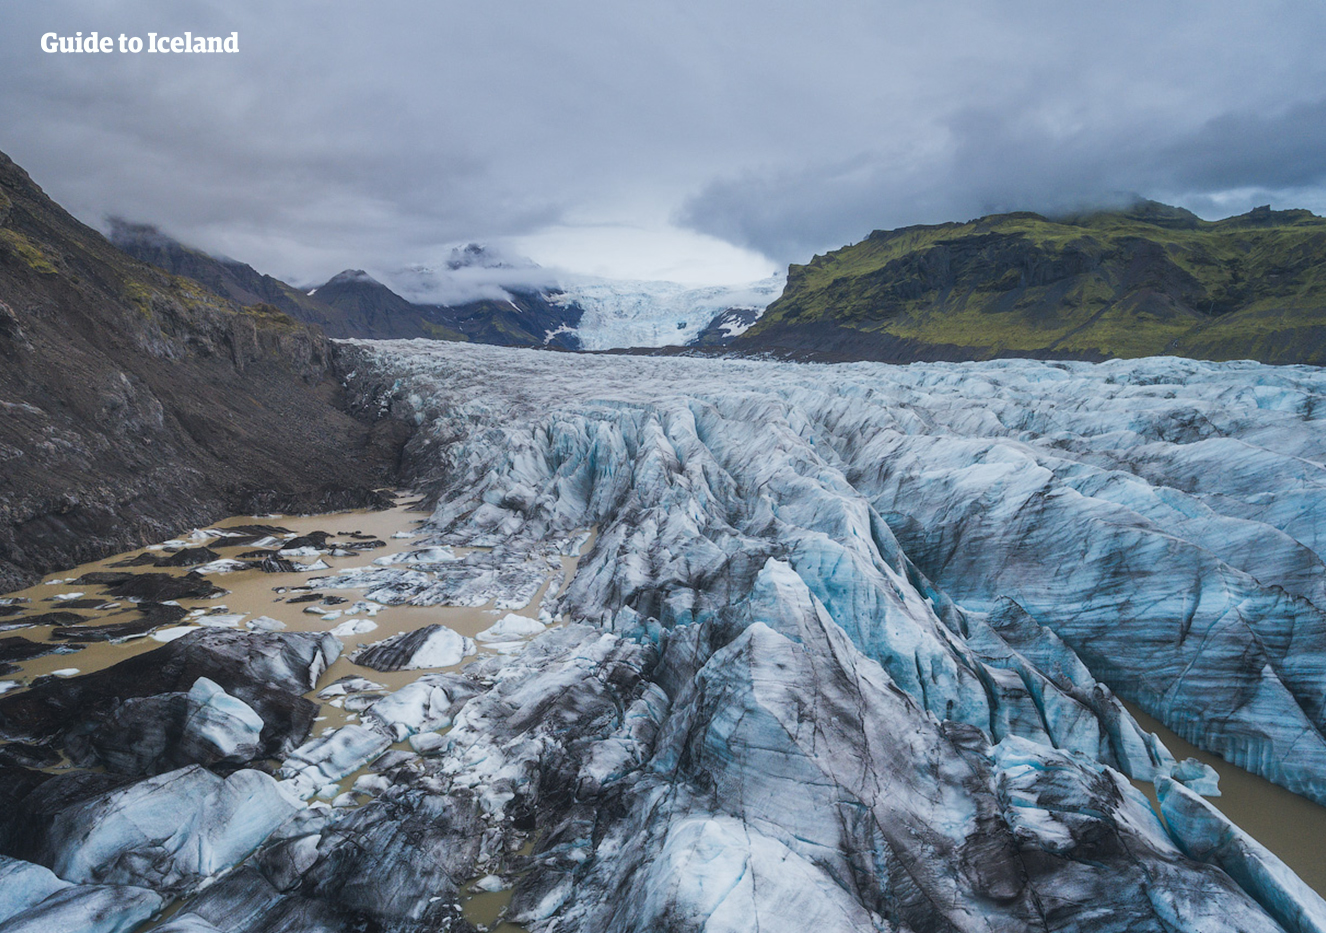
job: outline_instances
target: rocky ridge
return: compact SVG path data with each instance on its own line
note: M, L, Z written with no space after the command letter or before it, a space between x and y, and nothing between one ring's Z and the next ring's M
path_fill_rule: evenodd
M179 528L235 512L342 507L376 501L372 489L393 479L398 446L408 432L404 425L362 423L343 412L333 346L324 335L263 304L243 308L195 284L131 259L53 203L19 166L0 155L0 431L0 590L13 590L39 573L173 534Z

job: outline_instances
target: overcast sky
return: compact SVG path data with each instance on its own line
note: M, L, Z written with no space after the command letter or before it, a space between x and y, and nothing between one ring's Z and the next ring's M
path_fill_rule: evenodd
M485 241L549 266L587 273L714 283L754 279L882 228L969 218L1009 209L1055 210L1116 201L1135 193L1182 205L1214 219L1264 203L1326 211L1326 5L1320 2L1076 2L1072 0L873 2L507 0L406 2L10 0L0 7L0 146L81 220L103 227L107 214L156 224L175 237L302 284L320 282L346 266L380 271L443 260L458 241ZM38 47L42 32L240 34L237 55L49 55Z

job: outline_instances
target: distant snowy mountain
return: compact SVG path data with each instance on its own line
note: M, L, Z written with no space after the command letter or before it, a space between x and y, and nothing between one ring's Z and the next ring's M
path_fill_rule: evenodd
M524 257L507 254L491 246L470 243L452 249L447 259L432 265L413 265L385 275L386 281L393 290L414 304L459 307L481 301L509 301L516 295L547 295L560 290L556 274Z
M573 275L542 267L527 258L507 254L488 246L470 243L453 249L448 259L433 266L413 266L388 276L388 285L415 304L460 307L479 301L530 303L565 309L564 322L544 313L526 329L534 333L541 326L546 332L545 341L597 350L628 347L686 346L704 334L703 344L721 344L744 332L781 293L787 277L780 275L753 283L697 287L676 282L623 280ZM735 310L720 326L714 319Z
M549 299L564 305L577 304L584 312L577 329L582 345L590 351L622 347L653 347L687 345L702 333L716 317L731 309L750 309L760 312L780 295L786 276L778 275L756 282L739 285L694 287L674 282L613 280L587 277L563 278L561 293Z
M745 284L697 287L674 282L617 280L566 274L497 248L473 243L454 247L434 264L382 270L347 269L317 287L297 289L235 261L220 259L172 240L150 226L115 221L114 244L137 258L198 282L244 305L267 303L296 318L318 324L332 336L381 339L422 337L512 346L544 346L570 350L727 344L751 327L782 291L785 275Z

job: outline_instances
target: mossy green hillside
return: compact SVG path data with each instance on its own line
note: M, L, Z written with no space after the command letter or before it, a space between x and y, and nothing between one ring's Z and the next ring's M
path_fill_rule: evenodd
M459 342L468 342L468 336L454 329L427 321L422 321L421 326L425 334L429 339Z
M59 271L40 247L19 231L10 229L0 229L0 249L11 253L35 272L44 275L55 275ZM6 199L6 208L9 200Z
M1262 209L1211 223L1183 210L1145 201L1127 210L1053 219L1030 213L995 215L968 222L877 231L861 242L791 267L786 290L741 341L749 345L811 348L829 332L858 332L865 341L900 340L919 355L939 346L971 359L1007 355L1045 355L1092 358L1174 353L1219 358L1257 357L1272 362L1326 362L1326 345L1319 335L1326 322L1326 220L1307 212Z

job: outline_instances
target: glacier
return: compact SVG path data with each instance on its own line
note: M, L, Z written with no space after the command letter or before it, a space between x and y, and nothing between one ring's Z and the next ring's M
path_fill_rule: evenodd
M1092 685L1136 702L1190 741L1310 798L1326 803L1326 574L1317 551L1326 446L1319 412L1326 379L1317 369L1154 359L1093 364L1014 360L980 364L820 365L730 360L560 359L545 354L435 347L405 342L367 348L424 431L417 445L422 471L443 437L450 447L432 468L438 487L437 545L498 547L489 560L531 560L552 539L595 524L600 536L562 602L573 614L612 627L653 623L665 629L714 617L741 603L766 557L785 559L857 645L936 715L1003 732L1001 716L1089 746L1092 719L1117 762L1143 758L1109 698L1064 690L1036 674L1056 651L1092 675Z
M579 356L410 342L359 343L354 393L421 426L407 454L435 506L418 560L363 565L316 584L363 588L385 603L495 605L557 623L508 655L483 657L462 669L470 689L408 688L378 703L419 756L396 767L354 819L404 820L441 794L453 804L437 833L465 824L483 840L467 862L475 876L515 887L509 917L533 929L800 930L808 917L833 930L1266 930L1298 927L1324 907L1315 893L1276 874L1277 884L1159 819L1127 777L1212 794L1215 775L1192 759L1179 763L1118 701L1129 697L1198 742L1309 797L1322 798L1320 566L1312 521L1319 484L1323 376L1315 370L1159 359L1101 364L1024 362L890 366ZM300 890L273 893L264 917L349 908L330 893L311 900ZM536 599L536 578L585 545L575 576ZM197 914L212 923L239 894L219 885ZM536 837L531 856L511 852Z
M1313 369L1155 359L1097 364L1018 361L900 366L583 355L437 343L352 341L351 396L419 426L405 453L432 515L402 554L351 561L307 581L319 590L356 590L352 623L393 605L484 607L493 623L472 641L439 620L349 653L360 672L327 682L343 647L335 635L202 628L117 667L135 682L126 687L111 668L0 699L5 737L108 756L129 726L188 703L210 710L203 752L169 732L159 755L113 774L0 769L0 791L14 804L0 820L0 875L25 879L1 911L50 928L70 899L132 894L134 912L177 901L164 930L245 933L303 930L475 933L464 903L476 892L508 892L503 919L535 933L669 931L1045 931L1191 933L1322 930L1326 902L1200 797L1219 790L1211 768L1174 757L1120 700L1131 699L1193 740L1314 800L1323 798L1322 568L1316 537L1326 375ZM344 714L315 736L309 691ZM78 695L98 696L98 718L70 712ZM1156 783L1159 815L1132 780Z
M432 266L414 266L380 273L390 287L410 302L426 305L462 306L478 300L509 301L518 294L581 314L568 313L568 322L544 335L544 344L562 336L564 344L593 351L617 348L681 346L691 342L724 312L736 310L748 313L728 316L718 323L721 335L729 338L745 331L782 292L786 282L786 274L776 274L757 281L726 284L698 284L664 280L620 279L550 269L494 245L469 243L452 249L446 261Z
M627 347L656 347L685 345L698 336L717 316L730 309L750 309L760 313L782 293L786 277L779 275L755 282L735 285L695 286L675 282L603 279L586 276L562 276L559 292L550 298L558 304L579 306L584 312L574 331L587 351ZM726 333L733 337L751 325L727 326Z
M1218 865L1247 891L1287 930L1297 933L1326 933L1326 903L1312 895L1300 879L1273 854L1247 835L1193 791L1169 779L1163 779L1156 785L1163 814L1181 848L1188 854Z

